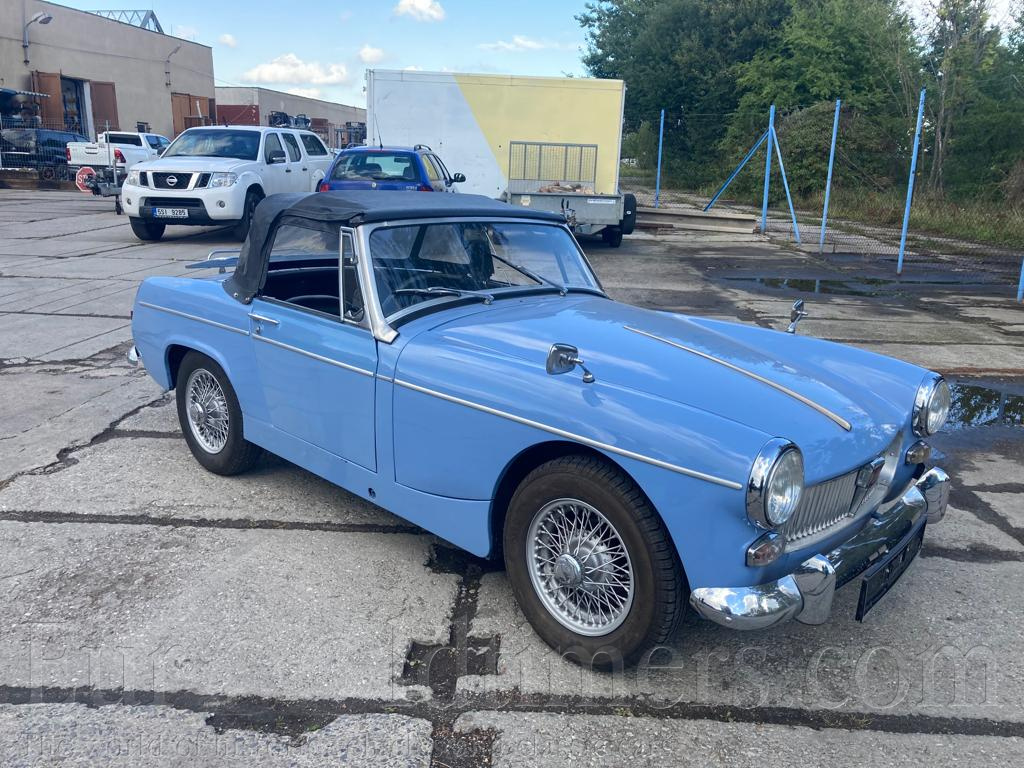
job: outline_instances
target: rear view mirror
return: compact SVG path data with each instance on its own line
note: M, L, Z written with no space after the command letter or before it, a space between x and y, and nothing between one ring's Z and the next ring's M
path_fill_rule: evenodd
M452 178L453 182L457 183L461 183L466 181L466 176L462 173L455 173Z

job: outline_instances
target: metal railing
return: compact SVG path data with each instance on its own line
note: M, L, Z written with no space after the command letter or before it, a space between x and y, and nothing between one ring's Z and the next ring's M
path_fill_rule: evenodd
M596 180L598 146L591 144L569 144L511 141L509 147L509 192L516 194L535 193L546 185L559 184L579 184L593 186Z

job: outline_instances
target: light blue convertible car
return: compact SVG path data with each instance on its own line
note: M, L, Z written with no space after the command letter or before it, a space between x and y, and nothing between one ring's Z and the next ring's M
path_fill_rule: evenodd
M688 605L704 618L735 629L765 628L790 619L813 624L827 621L836 589L859 578L859 619L889 590L918 553L926 526L944 515L950 479L931 463L927 437L943 427L951 401L948 386L936 373L865 351L784 332L636 308L610 300L569 230L558 217L467 195L343 192L270 197L261 203L248 238L238 257L204 262L222 270L203 279L152 277L141 284L134 307L132 360L141 360L160 385L175 390L183 435L201 466L228 475L250 468L263 450L279 455L479 556L502 556L519 606L542 638L572 659L602 667L632 664L673 635Z

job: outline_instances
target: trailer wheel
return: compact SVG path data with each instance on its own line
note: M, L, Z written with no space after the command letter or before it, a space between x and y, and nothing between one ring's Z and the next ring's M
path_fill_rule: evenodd
M631 235L635 228L637 212L637 203L635 195L626 193L623 197L623 210L624 208L623 218L620 223L620 227L623 235Z
M614 248L620 247L623 239L623 229L617 225L604 228L601 233L603 241L608 245Z

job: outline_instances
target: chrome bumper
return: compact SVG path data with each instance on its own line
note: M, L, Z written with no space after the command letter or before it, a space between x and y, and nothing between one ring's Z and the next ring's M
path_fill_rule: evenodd
M945 514L948 501L950 480L942 469L933 468L909 486L899 499L878 510L856 535L826 554L819 554L807 560L793 573L773 582L749 587L700 588L692 590L690 604L702 617L734 629L750 630L767 628L791 619L808 624L822 624L830 614L835 591L864 572L873 562L901 540L925 514L929 525L938 522Z
M134 346L130 347L126 354L126 358L128 363L133 366L138 366L140 358L137 348L133 345Z

